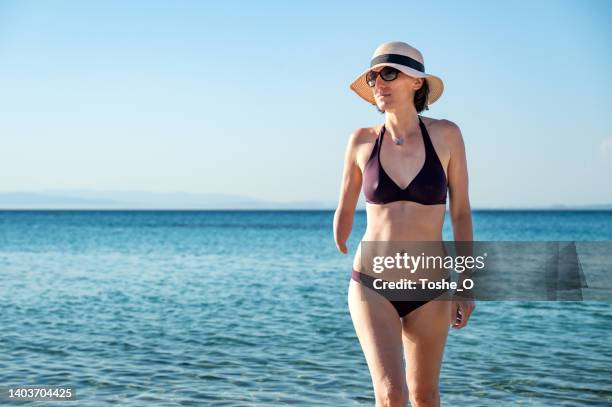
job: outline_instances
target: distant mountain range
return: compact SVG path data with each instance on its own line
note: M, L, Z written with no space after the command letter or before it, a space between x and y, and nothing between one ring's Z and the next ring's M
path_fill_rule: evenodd
M0 209L94 209L109 210L132 209L151 210L155 209L200 210L225 209L232 210L257 209L261 210L270 209L335 209L338 202L312 201L294 201L280 202L260 200L245 196L233 195L174 192L120 191L62 190L49 190L38 192L8 192L0 193ZM612 210L612 204L584 205L558 205L534 207L516 207L472 208L476 210L518 210L522 209L545 210ZM357 208L364 209L364 205L361 201Z
M260 200L245 196L216 194L205 194L174 192L120 191L56 190L54 191L30 192L8 192L0 193L0 209L154 209L276 209L327 209L334 208L337 203L314 201L301 201L279 202Z

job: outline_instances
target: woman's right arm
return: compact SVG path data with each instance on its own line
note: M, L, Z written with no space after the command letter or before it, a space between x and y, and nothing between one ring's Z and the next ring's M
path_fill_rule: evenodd
M334 217L334 240L339 251L346 254L347 252L346 242L351 232L354 218L354 215L362 184L362 173L356 159L356 155L360 130L356 130L350 137L346 149L339 201Z

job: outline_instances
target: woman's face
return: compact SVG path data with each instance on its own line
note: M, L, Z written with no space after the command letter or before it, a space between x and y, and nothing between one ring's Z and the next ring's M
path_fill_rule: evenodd
M414 98L414 94L422 85L423 79L412 77L399 71L396 79L389 81L383 80L379 74L376 78L375 86L372 89L373 95L378 108L384 111L388 111L395 106L406 105L413 102ZM384 67L379 67L372 70L378 72Z

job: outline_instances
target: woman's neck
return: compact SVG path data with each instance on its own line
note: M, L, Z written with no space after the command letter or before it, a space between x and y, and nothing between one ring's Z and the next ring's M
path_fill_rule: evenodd
M398 114L394 112L387 112L386 115L385 125L386 131L396 139L402 139L406 140L419 134L419 114L413 109L408 112L403 112Z

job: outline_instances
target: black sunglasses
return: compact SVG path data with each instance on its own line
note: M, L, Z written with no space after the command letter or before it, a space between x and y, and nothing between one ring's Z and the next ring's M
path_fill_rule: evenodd
M391 81L396 79L398 75L399 71L395 68L388 66L384 66L379 72L373 71L369 71L366 75L366 82L369 87L374 87L375 85L377 76L380 75L384 81Z

